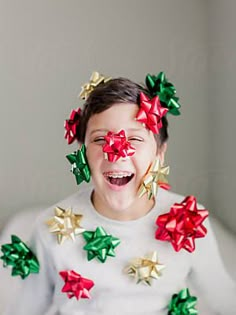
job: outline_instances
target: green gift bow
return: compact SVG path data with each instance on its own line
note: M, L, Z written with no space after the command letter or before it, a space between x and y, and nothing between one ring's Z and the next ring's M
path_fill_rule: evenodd
M195 308L197 302L197 298L195 296L191 296L188 288L185 288L178 293L173 295L168 307L168 315L196 315L199 313L198 312Z
M164 72L160 72L157 76L148 74L145 81L147 87L149 91L153 97L158 95L161 103L162 105L163 106L169 109L168 113L170 113L174 115L180 115L179 107L180 108L181 107L179 103L178 102L179 98L175 96L176 90L173 84L167 81Z
M120 240L117 238L107 234L105 230L101 227L97 227L95 231L87 231L83 232L84 239L88 242L87 243L83 249L87 250L87 257L89 261L96 257L100 262L104 263L106 260L108 256L115 257L115 255L114 248L118 246L120 244Z
M81 149L76 151L71 154L67 155L66 157L72 165L71 171L75 176L77 184L78 185L84 181L85 181L88 183L90 181L90 177L91 175L86 156L86 148L84 144L81 147Z
M31 273L38 273L39 271L39 263L36 257L27 245L21 241L21 239L14 235L12 235L11 238L12 243L8 244L1 245L1 249L4 255L0 257L3 261L3 265L4 267L8 266L12 266L12 276L18 276L18 275L23 279L25 279Z

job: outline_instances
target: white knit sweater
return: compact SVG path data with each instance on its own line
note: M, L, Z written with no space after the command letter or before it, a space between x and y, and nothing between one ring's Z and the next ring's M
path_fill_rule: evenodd
M31 247L40 261L40 273L31 275L22 282L23 286L19 296L13 298L6 315L117 315L126 315L130 314L141 315L168 315L167 306L173 294L188 286L194 286L194 293L207 301L214 314L231 315L236 314L236 287L224 269L212 231L207 218L204 223L208 230L206 237L201 239L196 239L196 250L192 253L182 250L176 253L170 243L156 240L154 236L156 228L155 221L160 214L168 212L175 202L181 202L185 197L159 189L155 207L142 218L132 221L115 221L102 216L96 212L90 200L91 187L83 192L79 192L43 212L36 220ZM82 235L77 236L75 242L67 239L61 246L57 242L56 236L49 232L48 226L44 223L54 215L54 207L72 208L74 212L84 215L81 224L84 229L93 231L99 226L103 227L107 233L119 238L122 243L115 249L116 257L108 257L104 264L96 259L87 261L87 251L82 249L86 242ZM137 284L134 278L127 275L124 270L132 259L145 256L153 251L157 251L159 261L166 266L161 277L153 281L151 287L141 283ZM94 281L95 285L90 291L91 299L69 299L66 294L61 292L64 282L58 273L63 270L73 270L85 277Z

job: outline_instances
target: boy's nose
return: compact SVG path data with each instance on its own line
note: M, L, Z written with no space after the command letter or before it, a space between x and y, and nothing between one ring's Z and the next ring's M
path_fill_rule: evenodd
M110 131L107 134L104 138L105 138L106 143L104 144L102 148L104 153L104 157L110 162L115 162L120 159L126 159L130 156L131 156L135 153L135 149L127 139L124 130L122 130L118 133L114 133Z

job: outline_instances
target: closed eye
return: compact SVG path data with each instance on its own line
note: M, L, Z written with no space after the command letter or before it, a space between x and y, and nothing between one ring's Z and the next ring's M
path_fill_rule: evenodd
M129 136L128 141L133 142L143 142L144 140L142 138L138 137L130 137Z
M104 144L105 142L105 141L104 137L98 137L94 139L93 142L97 144Z

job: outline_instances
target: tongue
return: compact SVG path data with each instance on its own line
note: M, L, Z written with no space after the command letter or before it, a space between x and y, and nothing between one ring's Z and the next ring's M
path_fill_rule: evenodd
M110 183L114 185L121 186L126 184L130 181L130 177L126 176L127 177L117 178L109 177L109 179Z

